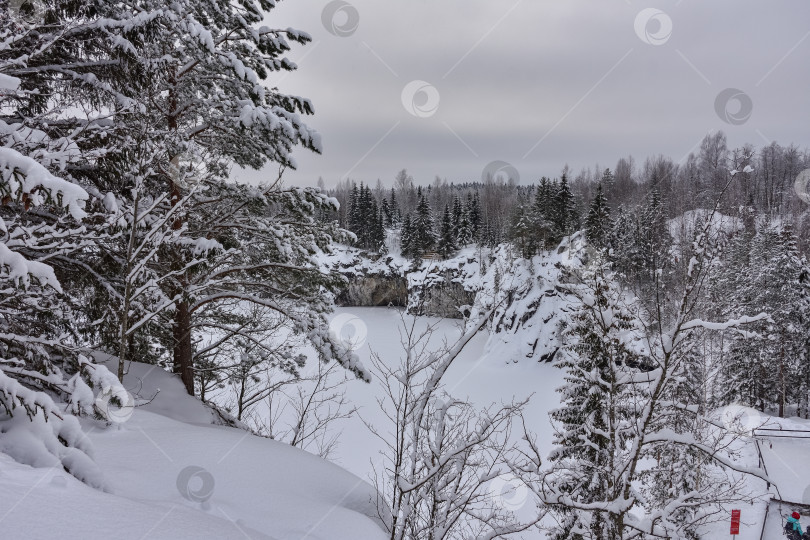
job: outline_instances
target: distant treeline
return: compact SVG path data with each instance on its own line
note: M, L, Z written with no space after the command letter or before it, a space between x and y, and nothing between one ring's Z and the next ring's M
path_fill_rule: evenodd
M754 221L757 216L792 224L800 239L808 239L808 207L795 192L794 185L799 174L810 166L810 154L792 145L787 147L774 143L759 149L749 145L734 149L728 149L725 134L719 132L705 137L699 150L678 163L665 156L649 157L639 166L633 157L620 158L614 168L587 168L574 175L566 165L558 177L543 177L528 185L490 179L482 182L450 183L437 177L431 185L419 186L405 168L395 175L393 186L387 189L379 179L374 186L348 179L327 192L341 203L340 210L320 216L323 220L334 221L357 235L357 246L373 252L386 250L386 230L399 235L402 254L416 259L429 251L449 256L457 249L473 243L490 246L509 241L526 256L554 246L567 234L585 228L592 240L607 247L613 237L628 235L628 230L616 230L617 225L626 228L632 220L644 229L661 228L661 222L690 210L713 207L716 200L720 200L722 214ZM799 240L799 249L806 253L808 240ZM734 178L731 188L722 191L731 174Z

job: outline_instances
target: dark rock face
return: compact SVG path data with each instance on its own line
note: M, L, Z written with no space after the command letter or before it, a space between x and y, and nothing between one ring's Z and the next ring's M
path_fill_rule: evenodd
M411 302L409 306L409 311L414 314L447 318L454 318L461 319L465 315L464 311L474 304L477 291L466 290L461 283L451 281L448 275L443 283L434 283L430 286L425 286L419 291L411 291Z
M407 282L405 277L397 276L389 276L371 275L349 277L348 287L336 298L336 303L341 306L366 307L383 307L391 305L405 308L408 302Z

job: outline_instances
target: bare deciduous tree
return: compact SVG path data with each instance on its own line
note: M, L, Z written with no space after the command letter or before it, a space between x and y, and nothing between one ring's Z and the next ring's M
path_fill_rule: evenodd
M472 538L495 539L532 528L537 520L522 522L508 509L500 506L491 488L491 481L509 470L507 457L512 448L511 434L513 423L527 402L509 403L479 411L469 402L454 398L443 391L443 378L454 361L476 333L486 326L492 314L490 310L453 345L438 352L430 350L429 342L435 329L435 322L420 330L415 319L407 320L403 313L401 337L402 354L401 361L391 364L372 352L374 367L384 390L378 402L388 421L384 427L367 423L368 428L384 443L382 464L375 468L374 481L379 497L377 502L381 519L388 524L387 531L391 540L448 540Z

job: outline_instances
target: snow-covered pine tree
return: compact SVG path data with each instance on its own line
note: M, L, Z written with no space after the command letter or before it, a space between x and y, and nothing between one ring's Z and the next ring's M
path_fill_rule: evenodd
M116 5L122 25L114 29L119 43L126 43L126 52L119 60L121 72L149 74L126 82L126 88L139 104L137 122L150 128L146 135L160 151L153 156L154 197L168 193L171 207L184 203L189 209L171 224L180 235L165 252L166 272L173 277L161 284L165 295L173 300L173 352L175 369L182 377L189 393L193 393L194 319L232 302L238 288L271 272L267 287L285 286L292 279L310 273L310 263L295 252L311 255L323 246L320 235L308 236L314 226L306 220L302 225L265 222L267 231L274 230L282 235L270 253L279 258L259 262L248 249L238 268L234 252L252 242L247 233L254 230L249 217L253 208L265 218L290 213L303 216L326 200L307 190L286 189L275 183L254 194L240 194L239 188L225 184L229 165L259 168L273 161L284 167L295 165L291 152L297 146L320 152L320 137L303 123L302 115L313 113L310 101L267 88L262 82L270 72L296 69L285 57L291 42L306 44L311 38L300 31L259 26L276 4L266 0L242 5L224 5L213 0L185 0L168 5L155 1L139 5L137 9ZM323 302L316 302L310 316L291 321L297 330L307 333L324 353L328 353ZM184 184L174 172L179 168L193 168L193 179ZM258 293L243 298L276 309ZM313 296L308 292L296 306L303 308ZM226 288L214 296L213 291L227 282ZM256 241L257 250L270 244ZM135 24L148 18L148 25ZM311 283L314 290L324 283ZM282 268L292 269L285 277ZM187 198L197 185L195 196Z
M194 216L188 222L189 232L200 237L205 230L212 237L206 242L197 242L198 256L204 256L205 262L196 266L188 273L190 298L189 312L193 319L195 335L216 335L218 340L194 351L195 357L215 353L217 347L229 348L228 342L237 339L254 342L258 353L273 367L285 370L293 367L290 357L279 352L272 339L258 339L275 330L280 318L286 331L291 331L309 341L324 361L336 360L359 377L366 378L367 374L354 355L329 339L326 314L332 310L334 293L344 282L340 275L322 273L318 260L321 254L328 251L334 241L346 241L344 233L335 224L318 223L314 209L333 205L329 197L312 188L289 188L276 184L258 189L236 184L220 184L209 191L210 200L221 201L217 206L207 205L207 211Z

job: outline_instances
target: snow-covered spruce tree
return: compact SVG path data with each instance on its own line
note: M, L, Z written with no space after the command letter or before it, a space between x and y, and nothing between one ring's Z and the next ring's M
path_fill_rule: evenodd
M130 104L126 97L111 88L104 68L97 74L92 71L100 65L89 61L89 57L100 58L108 49L106 33L96 23L97 4L55 2L46 6L37 3L37 20L23 21L10 9L0 21L4 41L0 47L0 70L14 82L2 95L2 116L0 120L2 144L32 158L84 195L82 215L84 222L80 227L75 221L76 213L72 215L51 211L52 205L38 205L35 211L19 212L12 202L22 203L23 210L30 210L29 195L8 192L5 202L5 221L13 228L20 226L31 232L17 235L18 250L26 250L28 258L47 258L62 286L69 288L72 274L64 262L65 257L92 248L92 234L87 230L95 220L107 222L106 209L100 203L102 194L81 181L81 171L91 170L94 163L107 158L108 148L97 143L112 133L108 116L110 111L89 111L88 103L117 102L122 108ZM62 296L61 313L54 313L66 331L75 317L66 311L73 295ZM53 304L42 302L43 308L53 310ZM84 320L70 330L76 332ZM83 184L85 190L73 184Z
M402 219L401 211L399 206L399 202L396 195L396 191L393 186L391 189L389 198L387 200L391 215L390 219L390 223L386 223L386 227L393 228L400 226Z
M720 334L717 354L721 368L719 381L714 392L712 404L719 407L734 403L757 408L764 410L771 402L772 397L776 395L775 388L771 388L771 370L766 368L759 355L757 341L763 337L754 332L737 336L735 331L727 336L725 332ZM715 315L732 317L739 313L755 308L752 302L750 284L753 280L752 273L759 271L751 265L751 252L754 233L747 231L738 231L730 240L725 250L720 271L715 273L709 283L708 291L713 301Z
M550 211L551 213L551 219L554 226L554 231L558 238L571 233L575 230L578 224L578 218L575 205L575 199L568 182L567 176L564 172L558 186L554 193Z
M77 186L54 176L37 161L10 148L0 150L0 191L6 201L2 208L3 239L0 243L0 283L4 292L0 305L1 320L0 325L0 450L21 462L36 466L60 466L80 480L100 489L106 485L101 472L92 461L92 449L74 414L103 415L106 411L97 409L93 390L120 405L129 404L127 393L105 366L92 364L81 352L71 334L70 309L62 295L63 291L52 267L43 261L52 253L42 245L66 247L63 238L70 235L70 229L37 224L26 230L28 212L35 213L39 207L52 207L49 211L58 213L60 208L68 209L75 220L84 216L81 207L88 196Z
M661 277L660 272L668 269L672 264L669 247L672 243L672 237L667 229L665 212L660 194L654 187L639 210L639 222L637 242L637 247L640 257L642 277L646 282L653 282Z
M128 403L128 395L106 368L88 361L76 340L76 319L54 268L59 256L86 248L87 240L83 224L91 194L69 180L68 167L87 163L79 144L105 128L90 118L77 118L68 113L84 100L98 99L109 90L97 79L87 76L88 67L77 61L78 50L97 51L103 34L85 14L86 5L44 5L36 21L27 21L8 9L0 19L0 112L0 285L3 291L0 308L0 450L22 462L37 466L59 466L89 485L105 487L103 476L91 460L92 449L74 414L101 415L109 411L96 408L94 390L105 395L100 403Z
M654 188L638 208L627 210L620 208L608 240L611 250L610 257L615 266L633 286L641 300L655 297L654 284L660 282L661 278L670 279L674 262L670 257L670 248L672 244L672 237L667 228L663 205L659 193Z
M688 445L670 444L660 444L652 456L655 461L650 468L642 470L640 475L646 511L651 514L666 506L674 497L692 493L705 483L718 482L722 485L734 487L712 467L711 459L700 450ZM697 414L682 414L675 409L658 423L662 428L700 440L710 425L703 419L708 412L705 391L707 371L706 364L707 360L698 349L700 331L689 338L691 343L679 368L679 373L668 392L669 399L677 403L688 404ZM698 540L695 523L700 520L700 514L706 507L685 505L668 516L673 529L681 529L685 537L691 540Z
M380 207L382 222L383 227L387 229L392 229L394 225L393 213L391 209L390 202L388 198L383 198Z
M607 243L607 237L612 227L610 212L606 197L604 196L602 184L598 184L596 192L585 221L586 234L589 241L595 246L599 248L605 247Z
M466 213L468 217L473 241L476 242L481 243L482 228L482 213L480 199L478 192L477 191L473 194L468 194L467 200L465 206Z
M426 197L420 193L415 214L411 221L411 232L410 255L415 260L421 260L424 254L436 247L437 237L434 220Z
M362 226L361 217L361 212L359 211L360 201L360 195L362 187L362 182L360 188L355 184L353 182L349 198L349 202L347 220L347 228L356 235Z
M696 332L729 329L765 320L767 315L745 316L713 324L696 317L705 310L705 287L717 253L712 249L710 232L716 207L696 233L681 294L674 299L659 293L652 301L638 302L626 293L604 294L605 301L597 301L596 290L617 287L595 276L574 290L580 300L579 314L586 320L596 347L577 351L580 341L568 345L574 358L568 365L569 377L583 379L585 368L600 360L589 356L621 346L639 354L639 365L617 365L605 381L596 373L583 384L597 384L591 391L602 402L597 410L609 412L599 425L593 419L585 425L586 444L604 452L606 467L593 477L587 476L592 459L558 459L538 478L528 482L539 498L552 507L562 508L563 522L576 535L591 539L613 539L652 537L689 538L705 523L722 518L722 505L752 496L744 490L743 476L747 474L765 478L763 471L740 464L734 451L737 434L728 430L716 417L703 413L693 393L682 392L679 386L695 354ZM596 480L596 489L572 494L569 480L582 476ZM514 466L521 471L544 470L536 454L526 452L527 460ZM657 474L653 467L663 452L667 452L674 475ZM654 289L663 285L660 272L654 272ZM625 320L632 326L621 332L618 321ZM570 395L563 406L575 407L577 402ZM612 393L599 390L606 386L618 389ZM573 435L574 445L583 440ZM564 445L556 455L567 451ZM682 420L685 414L694 420Z
M612 171L608 168L606 168L603 173L601 178L600 183L608 193L611 191L614 185L615 177Z
M376 202L369 186L365 186L361 181L359 188L355 185L352 190L350 202L349 217L349 229L357 237L355 245L362 249L374 252L379 251L384 243L385 235L381 212Z
M538 246L542 249L549 249L554 242L558 239L554 232L554 227L552 221L552 208L555 191L555 187L546 177L542 177L534 198L532 213L533 222L532 229L537 240Z
M641 254L637 240L640 235L638 218L635 212L620 205L612 227L608 234L608 245L610 257L614 269L629 279L633 279L642 271Z
M458 196L454 196L452 206L452 222L453 232L454 238L458 239L460 231L461 224L464 212L463 204Z
M639 363L639 354L627 345L626 335L638 331L633 315L622 304L621 292L614 284L615 277L605 262L599 258L594 269L583 276L585 284L579 292L583 304L572 318L564 334L568 343L568 352L557 365L566 371L566 385L560 388L563 406L549 413L558 430L555 437L556 447L549 456L551 470L543 480L560 496L584 505L606 500L616 488L612 474L616 453L627 444L629 433L620 428L630 419L629 398L632 389L627 380ZM559 526L551 532L554 539L601 538L620 537L621 525L614 514L596 508L585 518L570 509L564 502L550 501L550 506L557 515Z
M401 255L407 258L413 258L414 241L413 228L410 214L406 214L401 227L400 248Z
M457 249L451 211L448 205L446 205L443 213L439 238L437 248L440 255L447 260Z
M518 250L520 254L523 258L530 258L535 254L538 245L537 240L537 231L533 227L533 221L531 211L522 205L519 205L513 213L509 231L509 239Z
M463 208L460 215L457 231L456 242L458 246L465 247L473 242L474 238L472 227L470 221L469 215L466 208Z

